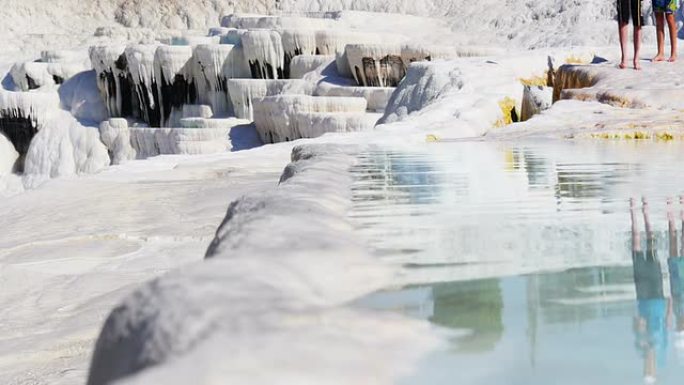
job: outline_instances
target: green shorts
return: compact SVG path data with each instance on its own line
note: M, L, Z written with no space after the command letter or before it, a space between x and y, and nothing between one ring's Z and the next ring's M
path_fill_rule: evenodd
M678 0L652 0L652 4L653 12L660 13L673 14L677 11L678 5Z

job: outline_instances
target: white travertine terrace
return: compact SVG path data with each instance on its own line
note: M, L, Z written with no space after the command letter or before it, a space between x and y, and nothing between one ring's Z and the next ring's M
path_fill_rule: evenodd
M66 80L79 73L88 69L83 63L76 62L72 63L48 62L24 62L22 63L16 63L12 68L10 73L16 86L22 91L27 91L47 86L55 86L61 84Z
M530 85L524 87L521 110L520 120L525 121L545 110L551 107L553 95L553 87L535 86L528 86Z
M351 158L335 145L316 151L297 148L276 190L277 175L290 153L287 142L237 154L225 153L270 142L316 137L328 133L364 131L355 135L335 134L304 142L375 142L412 148L430 140L482 137L489 140L535 137L582 137L594 133L629 135L633 131L682 135L681 64L644 65L643 72L613 70L614 63L558 69L558 97L559 101L544 112L549 90L524 89L522 79L545 77L547 55L555 55L553 63L586 62L578 50L594 55L598 49L615 55L614 6L604 1L570 3L558 0L518 4L503 2L455 4L450 0L296 0L271 1L167 0L161 8L146 0L61 1L59 7L45 7L45 0L26 0L0 29L9 36L0 67L8 71L16 59L22 62L1 86L9 90L29 90L28 74L41 92L0 93L0 139L0 173L25 162L25 175L11 175L30 188L46 178L100 172L110 164L162 154L212 154L197 157L165 156L123 164L94 176L57 181L14 202L46 201L27 216L19 204L9 202L2 213L19 225L13 236L0 238L1 245L18 250L38 244L31 233L51 242L55 233L77 233L114 243L139 242L148 253L121 254L71 280L57 294L42 278L72 268L89 270L89 263L59 261L60 271L36 274L44 260L13 276L19 292L26 290L26 300L1 298L6 309L22 309L9 331L11 346L1 346L0 383L47 382L83 382L91 352L83 348L93 339L102 317L130 287L179 265L176 257L193 254L208 241L228 200L237 199L217 234L208 263L186 268L144 286L114 309L97 345L90 374L92 384L191 384L216 380L233 383L320 383L389 385L401 382L429 346L433 331L423 322L347 307L350 301L383 287L394 273L367 256L346 221ZM59 65L82 62L78 53L60 50L70 44L80 47L108 45L90 52L95 70L74 74L61 85L51 83ZM341 6L443 17L438 19L409 15L356 12L324 12ZM233 15L202 36L224 14L240 8L277 15ZM54 205L66 228L25 218L45 218ZM268 77L268 64L279 79L252 79L248 60L259 59L257 77ZM173 49L159 43L186 45L178 59L156 54ZM346 46L385 47L349 57ZM519 110L527 121L511 124L505 114ZM228 349L239 350L239 359L216 360ZM87 262L106 259L81 246ZM366 70L378 85L397 84L393 87L368 87ZM83 284L98 281L92 293L81 293ZM383 124L374 128L378 115L369 112L384 111ZM86 90L97 92L99 79L103 97L92 97ZM42 64L32 62L47 45L52 50L40 55ZM265 36L243 45L248 34ZM80 7L78 20L65 13ZM546 52L548 45L560 45L554 54ZM63 33L81 27L86 34ZM326 345L326 354L309 347ZM357 98L347 104L339 96ZM0 176L0 197L6 188ZM124 225L112 225L121 215Z
M139 159L166 154L185 154L190 155L209 154L230 151L233 147L229 134L234 127L248 126L250 122L245 120L231 118L227 119L184 118L179 120L181 127L169 127L161 128L132 126L128 128L130 132L131 143Z
M251 30L242 35L241 40L244 53L245 59L249 65L251 72L253 78L262 79L283 79L284 75L283 73L285 66L285 56L281 36L277 31L269 30Z
M15 149L13 145L7 137L0 132L0 175L6 175L11 173L14 171L15 163L19 157L19 153Z
M293 78L291 73L292 69L292 60L300 55L316 55L316 40L315 31L303 29L288 29L281 31L281 37L284 54L284 78Z
M381 115L353 112L309 112L307 113L295 113L292 117L299 138L315 138L327 133L339 133L369 131L373 129Z
M345 50L351 71L358 84L363 86L384 87L395 87L404 77L406 73L406 66L402 59L402 47L398 44L350 44L346 46Z
M254 102L254 120L257 131L262 141L266 143L274 143L295 140L303 137L297 124L303 119L296 119L300 114L319 113L352 113L363 115L367 107L366 99L351 97L315 97L304 95L280 95L267 97ZM308 130L307 137L319 136L327 132L334 132L339 129L338 121L328 120L336 125L328 127L322 125L317 127L315 133ZM369 127L360 125L359 124L358 128L365 129ZM319 117L317 122L324 122Z
M100 138L104 145L107 147L112 165L122 164L129 160L136 159L137 154L135 149L132 147L129 128L126 119L120 118L111 118L101 123L99 128L100 132Z
M645 64L637 77L628 71L622 71L615 67L613 62L589 65L564 65L556 70L554 86L554 101L562 99L594 100L620 107L641 108L647 107L658 108L673 108L680 109L684 108L684 89L672 85L681 81L684 70L684 64L681 60L674 63L665 63Z
M314 92L314 96L337 96L362 97L367 100L368 106L367 105L368 111L375 112L383 112L396 88L392 87L369 87L347 86L340 86L323 81L319 83Z
M308 73L313 71L326 64L330 64L335 60L335 56L315 55L299 55L293 57L290 66L290 79L302 79Z
M228 116L233 114L226 83L228 79L246 75L245 70L244 59L239 49L232 45L199 45L194 49L193 56L193 81L196 87L199 103L210 105L214 113L218 116Z
M193 63L192 59L193 51L192 47L188 46L173 46L163 45L158 47L155 53L154 66L155 81L157 85L157 89L160 99L161 126L166 127L176 125L182 113L182 106L187 103L193 104L196 99L196 91L193 89L194 85L192 81L193 69Z
M253 120L254 116L253 110L255 101L268 96L273 96L283 94L312 94L308 84L301 80L246 79L231 79L227 81L227 86L235 116L241 119Z
M132 45L125 48L125 54L127 61L127 67L133 87L135 96L133 100L133 116L151 124L159 124L160 118L160 102L154 74L154 66L155 54L159 45Z
M127 76L125 58L125 51L126 47L122 45L109 45L107 46L95 46L90 48L89 53L90 59L93 67L97 73L98 87L111 117L119 117L123 115L123 99L122 82L124 82Z

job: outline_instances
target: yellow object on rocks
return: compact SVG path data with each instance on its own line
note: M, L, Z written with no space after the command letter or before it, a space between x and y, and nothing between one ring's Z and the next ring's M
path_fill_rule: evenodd
M499 119L494 125L496 127L502 127L513 123L518 121L518 117L515 109L516 105L516 101L510 97L506 97L498 102L500 108L503 114L503 118Z
M428 134L426 137L426 142L438 142L440 139L436 135L432 134Z

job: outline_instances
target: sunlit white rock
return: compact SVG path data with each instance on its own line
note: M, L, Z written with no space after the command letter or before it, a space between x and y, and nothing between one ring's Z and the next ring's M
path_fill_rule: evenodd
M314 95L319 96L336 96L359 97L366 99L368 111L379 112L384 112L390 98L395 90L393 87L366 87L340 86L323 81L319 83L314 92Z
M131 140L127 119L119 118L111 118L110 120L104 121L100 124L100 138L103 143L107 147L112 164L121 164L128 160L136 159L136 151L131 145Z
M342 97L314 97L303 95L281 95L268 97L255 101L254 106L254 122L262 141L266 143L273 143L294 140L302 137L298 127L298 122L295 118L297 114L320 113L352 113L363 114L368 106L364 98ZM326 128L321 128L322 133ZM336 125L335 130L340 129Z
M15 163L19 156L19 154L6 136L0 133L0 175L12 173L14 169Z
M207 105L197 105L185 104L182 108L183 113L182 114L183 118L202 118L206 119L210 118L214 115L211 106Z
M130 78L133 83L135 99L132 101L134 106L133 111L134 116L152 125L160 125L160 113L159 92L155 81L154 66L155 53L159 45L131 45L126 48L125 51Z
M324 65L332 63L335 59L335 56L313 55L299 55L292 58L292 62L290 64L290 79L301 79L308 73L315 70Z
M553 96L553 87L531 86L525 86L522 100L521 117L520 121L525 121L529 119L533 116L551 107Z
M110 163L107 149L100 140L100 135L96 127L83 126L66 111L58 111L52 116L36 134L31 143L26 155L24 167L25 183L30 187L36 186L49 178L90 173L94 173L107 167Z
M192 59L193 49L189 46L171 46L163 45L158 47L155 53L154 66L155 80L160 99L161 126L166 127L176 125L178 121L182 116L182 105L190 103L194 103L196 99L196 91L192 76L193 72L193 63Z
M254 147L261 144L253 133L254 130L249 121L238 119L209 119L197 117L180 119L181 127L164 128L146 127L130 127L131 143L137 154L138 158L144 158L166 154L184 154L191 155L208 154L229 151L234 147L232 141L236 140L236 149Z
M292 78L291 69L293 59L299 55L316 55L316 36L314 30L300 29L287 29L282 31L281 30L281 35L284 54L284 78Z
M230 100L226 83L228 79L236 78L249 77L249 71L243 56L241 47L224 44L219 45L200 45L195 47L193 55L194 66L193 71L193 81L196 86L198 95L198 102L209 105L217 116L226 116L234 114Z
M125 46L119 45L108 45L106 46L95 46L90 48L89 53L91 63L97 74L98 83L98 87L107 107L110 116L115 117L119 117L124 115L124 104L126 101L123 96L127 73L127 66L125 53Z
M12 68L10 73L16 86L22 91L27 91L47 86L55 86L61 84L67 79L82 71L87 69L82 63L57 63L35 62L16 63Z
M217 35L203 36L186 35L178 37L172 39L171 45L186 45L190 46L205 45L220 44L221 36Z
M280 34L278 32L269 30L251 30L242 35L241 40L245 58L250 68L252 78L259 79L283 79L284 62L285 58Z
M453 59L458 57L458 53L456 48L449 46L441 46L422 44L406 44L401 47L401 57L407 67L411 62L422 61L430 61L438 59Z
M268 96L273 96L281 94L310 94L311 92L309 84L301 80L281 80L259 79L229 79L227 82L228 89L235 116L241 119L253 120L253 107L255 100Z
M221 37L220 44L228 44L237 46L241 46L241 40L242 36L248 31L246 29L226 28L225 33Z
M235 13L223 17L221 21L221 26L228 28L248 29L261 28L276 28L278 25L278 16L241 13Z
M394 87L402 80L406 73L406 68L402 59L402 49L400 45L396 44L351 44L346 46L346 53L352 73L358 84L363 86L386 87Z
M16 150L22 155L26 154L32 139L37 132L45 127L47 123L55 112L59 110L60 103L59 96L56 92L12 92L0 90L0 129L11 142Z
M327 133L336 133L366 131L373 129L377 121L381 115L376 114L337 112L312 112L308 113L296 113L293 117L299 138L315 138Z

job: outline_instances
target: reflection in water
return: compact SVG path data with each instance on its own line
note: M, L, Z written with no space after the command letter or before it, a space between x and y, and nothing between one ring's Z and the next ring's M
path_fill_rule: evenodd
M415 376L405 384L503 384L546 385L643 383L680 384L684 371L684 216L665 198L683 193L684 145L648 146L548 144L516 145L470 144L466 146L431 147L429 153L371 152L362 155L355 170L354 205L350 218L383 260L405 267L397 277L397 285L406 285L404 290L379 293L361 301L367 306L397 310L454 331L448 348L425 359ZM648 195L647 205L633 203L630 210L629 197Z
M630 199L630 212L632 231L633 267L638 307L638 313L635 318L634 329L636 340L636 345L642 354L644 361L644 378L651 383L656 379L658 370L666 366L668 336L668 330L672 324L674 316L676 324L675 329L678 334L684 331L684 320L681 313L682 283L681 278L683 255L682 251L677 246L677 233L675 219L671 199L667 202L668 236L668 252L667 272L670 278L669 283L671 291L670 297L666 298L664 287L663 267L657 255L654 235L649 217L648 201L644 198L642 204L642 210L646 235L646 249L643 248L638 228L635 201ZM684 233L684 210L679 214L683 222Z
M455 343L458 350L469 352L479 352L493 349L503 334L503 323L501 317L503 303L498 279L488 279L488 280L456 282L437 284L432 287L432 298L434 305L434 312L429 319L436 324L454 329L464 329L469 331L466 335L456 338Z
M633 203L630 211L632 258L632 265L590 267L516 277L438 283L427 286L412 286L398 292L378 293L364 300L366 306L377 308L387 307L427 319L435 324L456 331L446 352L440 354L452 357L446 361L433 357L417 375L425 383L449 383L446 379L455 376L470 384L509 383L541 384L552 383L590 383L617 383L618 374L608 375L613 370L631 382L641 377L647 383L676 384L684 373L684 280L684 209L680 213L683 229L678 233L672 204L668 203L666 236L653 230L647 202L642 207L644 231L640 231L638 209ZM476 375L468 378L468 371L476 371L488 362L508 361L507 372L487 376L485 382ZM559 363L568 371L566 381L553 382ZM667 263L661 263L660 254L668 254ZM518 355L517 360L507 356L512 350ZM635 348L638 355L630 357L627 353Z

